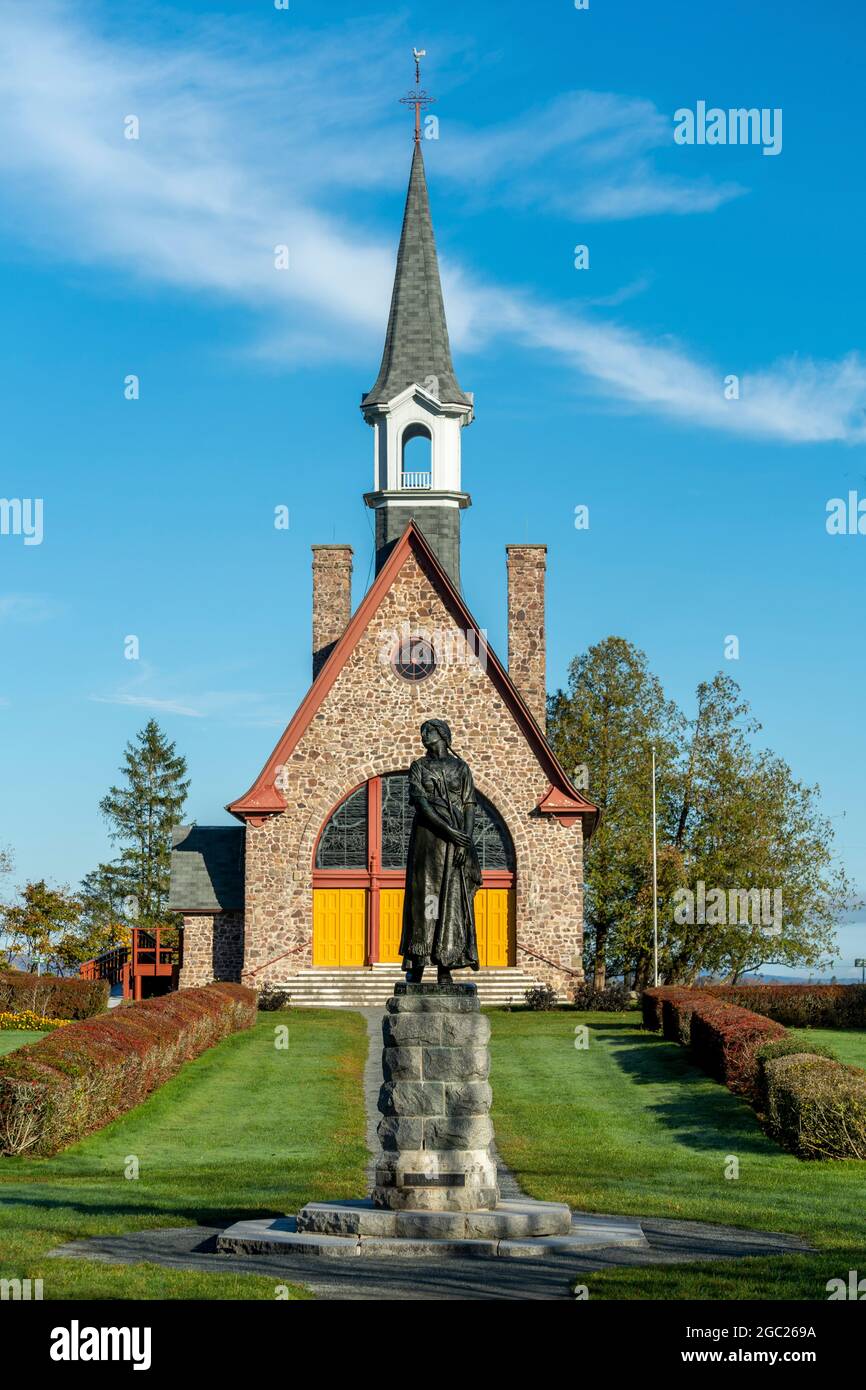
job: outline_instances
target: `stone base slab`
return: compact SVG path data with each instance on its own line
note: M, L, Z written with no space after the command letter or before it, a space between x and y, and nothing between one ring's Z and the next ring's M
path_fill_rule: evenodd
M368 1201L338 1203L310 1203L301 1215L305 1222L330 1225L330 1230L300 1228L298 1217L238 1222L219 1235L216 1246L220 1253L305 1255L341 1258L363 1257L385 1259L395 1256L417 1258L516 1258L539 1259L551 1255L578 1255L586 1250L619 1246L648 1246L639 1223L633 1219L576 1215L571 1217L567 1234L528 1234L526 1226L550 1224L545 1212L568 1210L552 1203L502 1202L496 1212L480 1212L474 1214L489 1223L484 1234L459 1236L445 1233L441 1224L438 1231L404 1223L404 1234L388 1233L381 1221L392 1216L395 1223L411 1214L375 1210ZM492 1218L503 1217L499 1230L514 1230L513 1237L495 1233ZM459 1216L452 1213L413 1213L422 1218ZM526 1225L519 1230L521 1215Z
M452 1239L508 1239L544 1235L569 1235L571 1230L571 1211L565 1204L528 1201L503 1201L493 1210L472 1210L384 1209L366 1201L346 1203L309 1203L296 1217L298 1232L314 1231L324 1234L349 1234L398 1237Z

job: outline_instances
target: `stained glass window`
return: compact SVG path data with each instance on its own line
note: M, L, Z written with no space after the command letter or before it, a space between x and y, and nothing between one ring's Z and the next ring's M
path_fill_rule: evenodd
M316 868L337 869L355 868L365 870L368 866L367 825L367 788L366 784L348 796L334 812L327 823L320 838L316 859Z
M408 776L402 773L382 777L382 867L388 869L402 869L406 867L409 839L414 813L409 798Z
M400 773L382 777L382 867L388 869L402 869L406 867L409 839L414 812L409 799L407 774ZM482 870L514 870L514 853L510 836L500 815L486 799L476 792L476 808L474 841Z

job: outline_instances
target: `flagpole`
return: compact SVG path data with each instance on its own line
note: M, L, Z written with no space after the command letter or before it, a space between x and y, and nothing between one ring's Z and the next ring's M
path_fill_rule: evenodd
M653 857L653 922L654 944L654 984L657 988L659 983L658 960L658 904L657 881L657 829L656 806L656 759L655 746L652 746L652 827Z

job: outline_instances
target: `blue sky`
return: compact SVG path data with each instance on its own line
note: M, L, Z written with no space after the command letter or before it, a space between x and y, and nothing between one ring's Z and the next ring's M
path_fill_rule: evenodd
M562 683L570 657L613 631L643 646L670 694L688 706L696 683L722 667L739 680L771 745L809 782L820 782L850 876L866 885L863 598L866 536L827 536L827 500L866 487L866 308L862 256L863 12L853 5L792 3L771 14L741 2L710 12L686 3L492 4L384 7L292 0L288 12L267 3L0 4L0 269L3 432L1 496L45 499L42 545L0 535L0 728L4 729L0 841L14 850L16 883L37 875L72 883L110 852L97 808L128 740L153 712L190 761L189 815L204 823L225 820L224 803L246 790L309 683L310 544L346 540L355 547L356 601L371 575L371 526L360 496L371 484L371 437L357 406L378 368L411 149L411 116L396 101L412 83L411 45L428 48L423 81L438 98L439 137L424 146L458 378L476 397L477 420L464 436L464 586L471 608L504 653L505 543L538 539L548 543L549 686ZM676 146L673 112L697 104L782 109L783 150L768 158L758 146ZM866 926L844 928L840 969L866 951ZM290 245L290 270L273 269L275 244ZM574 270L574 245L590 246L590 270ZM574 530L575 505L590 506L590 530ZM723 379L740 376L740 400L724 400ZM123 399L128 373L141 378L140 400ZM724 661L726 635L739 636L740 660ZM290 530L273 529L278 504L290 507ZM139 637L140 660L124 659L126 635ZM139 140L123 138L127 115L139 116Z

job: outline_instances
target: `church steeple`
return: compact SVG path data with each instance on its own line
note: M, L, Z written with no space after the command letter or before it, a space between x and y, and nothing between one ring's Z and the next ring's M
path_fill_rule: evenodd
M421 146L418 142L414 149L383 355L376 383L363 399L362 407L391 401L408 386L436 377L439 400L471 407L471 400L459 387L453 367Z
M420 88L403 100L416 108L415 141L383 356L376 383L362 399L361 409L374 431L374 491L364 497L376 516L376 573L410 519L415 519L453 580L459 585L460 511L470 505L470 497L461 490L460 431L473 417L473 398L459 387L452 362L420 138L420 108L431 100ZM407 456L407 446L415 439L425 440L426 456L422 461Z

